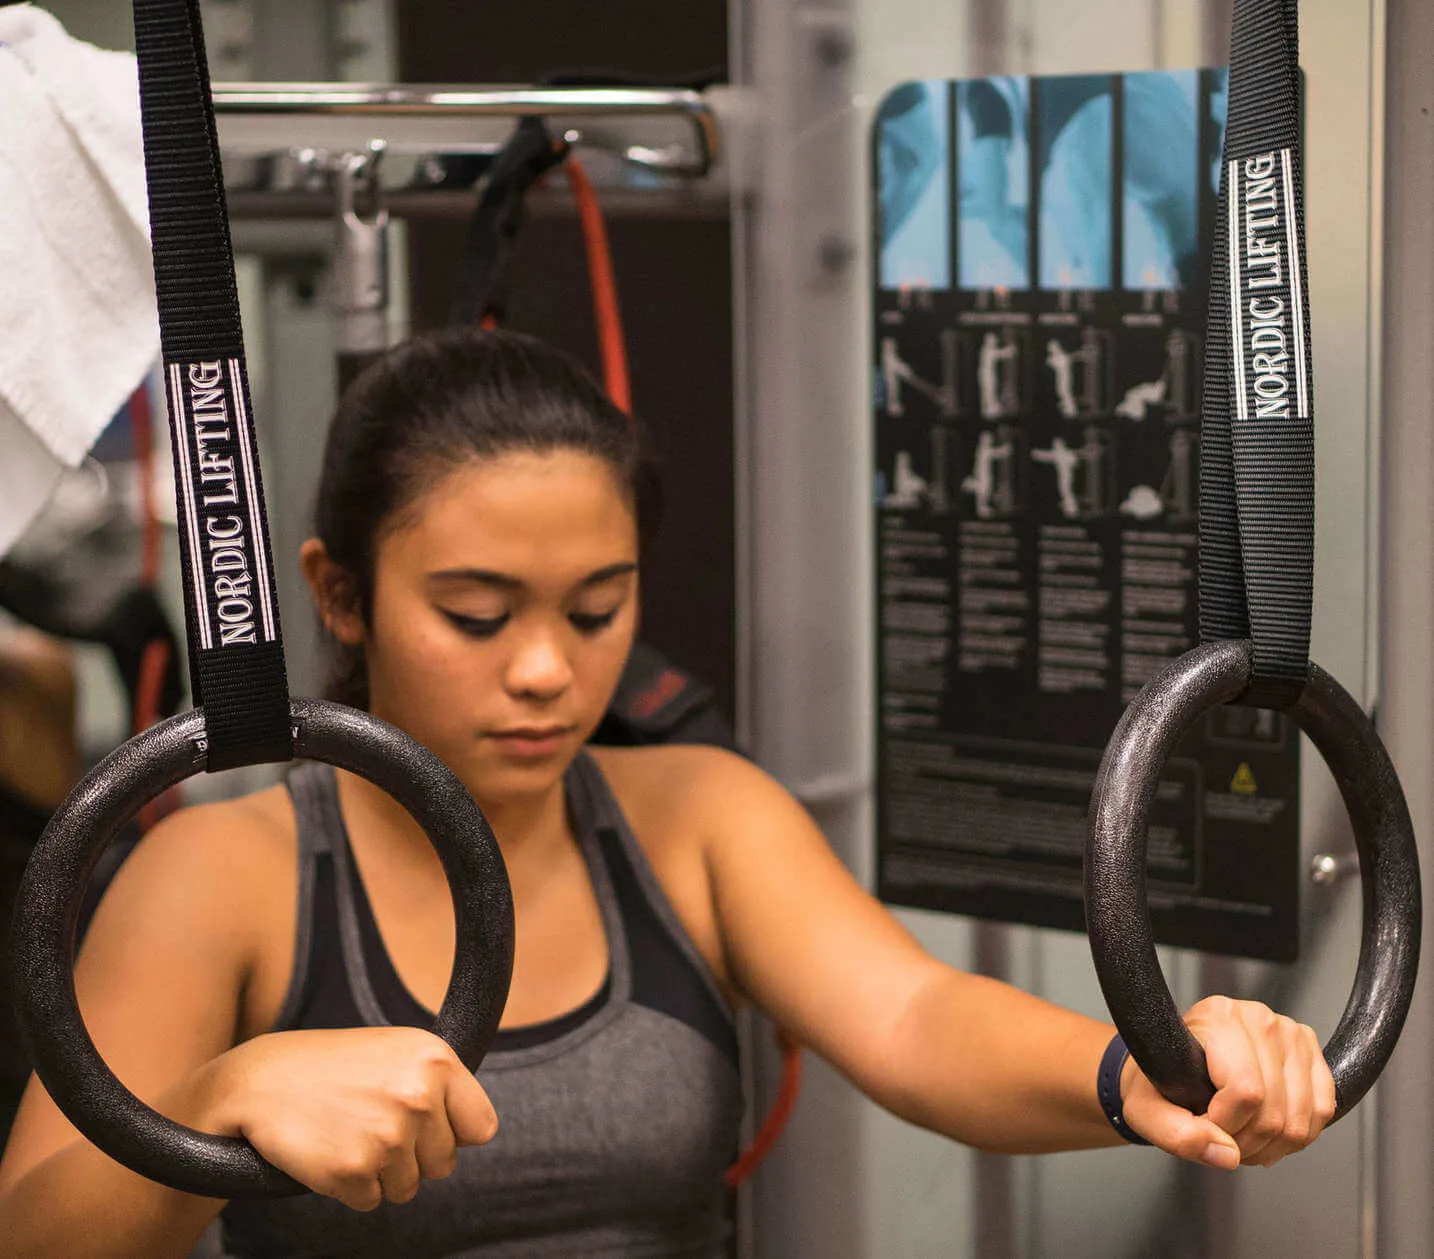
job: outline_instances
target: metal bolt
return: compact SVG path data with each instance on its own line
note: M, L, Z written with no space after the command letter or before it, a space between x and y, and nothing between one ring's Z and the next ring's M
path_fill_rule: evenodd
M852 243L840 235L832 233L823 236L818 245L818 257L821 267L825 270L832 272L842 271L851 264L856 253Z
M1332 886L1358 873L1359 866L1357 853L1350 852L1342 854L1318 853L1311 859L1310 880L1318 886Z
M836 67L844 64L851 58L853 51L853 40L849 30L838 26L828 26L817 34L814 43L814 51L818 61L826 67Z

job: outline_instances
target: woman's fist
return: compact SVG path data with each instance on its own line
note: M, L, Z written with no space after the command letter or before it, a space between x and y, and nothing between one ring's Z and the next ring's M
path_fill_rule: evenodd
M1242 1163L1267 1167L1310 1144L1331 1120L1335 1109L1335 1086L1314 1031L1257 1003L1213 996L1194 1005L1185 1016L1186 1023L1204 1049L1210 1078L1217 1091L1205 1115L1198 1117L1162 1098L1131 1058L1122 1075L1122 1094L1126 1121L1141 1136L1174 1155L1230 1170Z
M444 1041L420 1029L390 1027L287 1032L258 1037L228 1052L222 1061L223 1103L217 1117L226 1131L245 1137L270 1162L310 1188L360 1210L372 1210L383 1201L405 1203L415 1196L421 1179L441 1179L453 1172L459 1147L487 1143L497 1132L497 1117L485 1092Z

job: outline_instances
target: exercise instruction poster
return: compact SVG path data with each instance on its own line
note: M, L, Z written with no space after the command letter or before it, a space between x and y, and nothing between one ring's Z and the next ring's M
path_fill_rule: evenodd
M1081 869L1087 807L1101 752L1125 705L1153 674L1197 643L1197 488L1201 358L1208 262L1202 244L1213 232L1226 96L1223 71L906 82L883 99L873 129L875 257L874 399L879 894L888 902L1036 925L1082 929ZM1152 812L1148 843L1150 902L1157 940L1216 952L1291 960L1298 946L1298 731L1282 713L1229 707L1213 713L1170 760Z

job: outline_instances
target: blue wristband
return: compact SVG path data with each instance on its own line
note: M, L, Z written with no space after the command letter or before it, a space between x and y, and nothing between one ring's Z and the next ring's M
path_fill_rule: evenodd
M1099 1102L1106 1117L1117 1133L1128 1142L1138 1145L1151 1144L1131 1129L1124 1116L1120 1082L1123 1067L1129 1055L1129 1051L1122 1037L1117 1033L1105 1050L1097 1075L1097 1090Z

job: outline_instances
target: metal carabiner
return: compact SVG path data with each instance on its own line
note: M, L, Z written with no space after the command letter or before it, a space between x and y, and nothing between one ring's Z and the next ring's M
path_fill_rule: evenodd
M388 344L388 261L389 215L383 199L379 168L386 146L382 140L373 140L366 151L343 152L333 160L336 194L334 285L333 303L337 316L336 344L339 355L371 355L384 352ZM367 214L360 211L361 202L367 202Z

